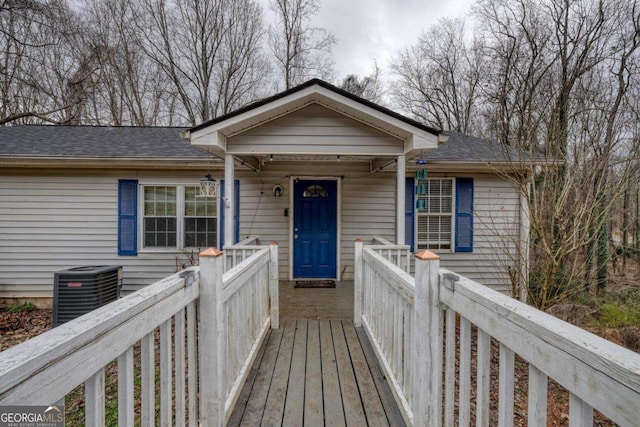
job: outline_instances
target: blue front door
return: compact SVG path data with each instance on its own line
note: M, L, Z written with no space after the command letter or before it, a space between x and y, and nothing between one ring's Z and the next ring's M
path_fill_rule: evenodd
M325 180L296 180L294 184L294 278L336 278L337 266L336 254L337 248L337 182Z

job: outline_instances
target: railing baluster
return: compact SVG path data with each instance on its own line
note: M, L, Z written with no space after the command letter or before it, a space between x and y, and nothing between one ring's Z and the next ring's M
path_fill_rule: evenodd
M187 309L187 367L188 389L188 420L189 426L193 426L197 425L197 394L196 390L197 380L197 373L196 334L196 304L195 301L188 304Z
M456 351L455 347L456 341L456 312L450 308L446 310L446 330L445 363L445 401L444 426L454 426L455 393L455 372Z
M407 302L405 300L404 321L404 352L405 356L404 361L404 389L406 393L408 402L412 402L412 393L409 391L413 390L413 374L411 371L411 367L413 358L412 343L412 332L413 318L411 314L413 310L412 306Z
M155 366L154 331L153 331L141 339L141 419L142 427L155 427L156 423L155 418Z
M403 363L402 338L403 332L401 328L402 324L401 309L402 311L401 301L398 294L393 293L394 311L393 327L394 343L395 373L395 374L399 384L404 390L403 373Z
M174 344L175 360L174 364L175 368L175 417L174 426L185 426L185 412L186 408L185 401L185 341L185 312L183 308L174 315L175 320Z
M160 329L160 417L160 427L170 427L172 420L172 387L171 338L171 318L161 324Z
M356 239L355 243L354 264L354 327L360 327L362 323L362 314L364 310L362 306L363 304L363 294L364 290L363 275L363 241L360 239Z
M589 426L593 425L593 408L574 394L570 392L569 409L569 427L576 427Z
M479 328L477 330L477 375L476 416L476 426L481 427L489 426L489 405L490 397L489 393L490 377L490 364L491 336Z
M469 426L471 421L470 413L471 372L471 322L465 318L461 317L460 326L460 353L459 362L460 366L459 371L459 426Z
M514 408L514 352L501 343L500 348L499 377L499 393L498 402L499 406L498 421L500 427L509 427L513 426Z
M118 357L117 367L118 373L118 423L122 426L130 426L134 425L134 387L133 374L133 347L129 347L123 354Z
M269 252L269 287L271 326L272 329L279 329L279 281L278 258L278 242L271 242Z
M548 379L546 375L530 362L529 367L528 408L528 427L546 426L547 420L547 387Z
M104 368L97 372L85 382L85 422L86 426L92 427L105 426L105 377Z

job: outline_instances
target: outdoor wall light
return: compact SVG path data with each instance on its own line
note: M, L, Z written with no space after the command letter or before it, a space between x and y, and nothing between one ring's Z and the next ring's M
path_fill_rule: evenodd
M283 189L281 185L280 184L276 184L273 188L273 191L274 197L281 197L282 195Z
M200 180L199 186L200 190L200 197L216 197L217 191L217 184L215 178L214 180L210 174L211 173L207 173L204 178Z

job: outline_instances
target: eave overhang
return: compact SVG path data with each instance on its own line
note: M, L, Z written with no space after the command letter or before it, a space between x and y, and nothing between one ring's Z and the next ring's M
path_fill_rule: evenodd
M212 160L208 159L178 158L99 158L43 156L6 157L0 156L0 168L8 169L12 168L29 169L27 168L40 169L84 169L88 168L97 169L136 169L159 170L178 170L203 169L220 170L224 169L224 163L218 159Z

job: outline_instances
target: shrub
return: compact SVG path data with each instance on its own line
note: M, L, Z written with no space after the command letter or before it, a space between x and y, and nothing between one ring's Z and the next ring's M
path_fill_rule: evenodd
M607 326L616 328L626 326L640 326L640 308L636 307L621 306L615 303L605 303L600 306L600 322L603 326Z

